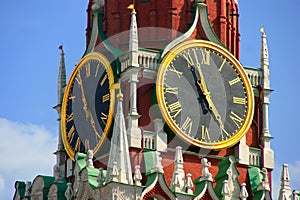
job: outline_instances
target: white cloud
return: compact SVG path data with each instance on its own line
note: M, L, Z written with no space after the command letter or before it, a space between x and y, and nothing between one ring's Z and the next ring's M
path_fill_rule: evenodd
M52 175L52 169L55 163L55 157L52 153L56 150L57 142L57 137L52 133L41 125L27 124L10 121L0 117L0 133L1 137L0 144L0 155L1 159L0 170L0 199L12 199L14 192L14 184L16 180L27 181L25 180L32 181L38 174L48 175Z

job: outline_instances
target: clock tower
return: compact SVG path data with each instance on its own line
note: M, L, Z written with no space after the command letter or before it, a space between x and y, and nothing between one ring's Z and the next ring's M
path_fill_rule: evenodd
M52 179L40 176L36 178L26 191L28 196L35 197L45 192L42 187L49 182L47 194L49 199L59 199L59 194L63 193L66 199L211 199L271 199L271 179L274 166L274 154L270 144L272 137L269 131L268 111L270 88L268 51L265 31L261 28L261 66L257 68L246 67L239 62L240 52L239 16L237 0L172 0L168 1L150 0L109 0L89 0L87 8L86 48L84 55L78 62L67 84L59 84L59 101L56 107L59 114L60 130L55 175ZM64 61L59 73L65 75ZM61 47L61 56L63 61L63 51ZM59 83L66 78L60 77Z

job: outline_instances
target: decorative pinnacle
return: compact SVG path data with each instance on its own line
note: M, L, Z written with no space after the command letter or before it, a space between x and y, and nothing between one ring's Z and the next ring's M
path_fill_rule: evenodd
M132 10L132 12L135 12L134 4L130 4L127 8Z

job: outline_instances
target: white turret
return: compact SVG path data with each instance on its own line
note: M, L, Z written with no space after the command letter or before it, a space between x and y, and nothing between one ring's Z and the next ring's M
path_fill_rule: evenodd
M290 178L288 169L288 165L287 164L283 164L282 168L281 179L281 185L279 195L279 200L291 199L292 195L292 191L290 185Z
M265 168L272 169L274 168L274 152L271 148L270 143L272 137L269 131L269 123L268 106L270 102L269 101L269 96L272 90L270 89L270 85L269 64L269 57L267 45L266 35L263 28L260 29L262 30L260 30L262 34L261 39L262 37L261 56L261 68L263 73L262 86L263 97L262 102L263 115L262 117L263 121L262 126L262 133L261 142L264 148L264 156L263 154L264 161L263 165Z
M130 160L128 143L127 139L125 123L122 104L123 96L120 92L117 96L118 101L117 104L117 108L115 116L115 120L113 129L113 133L111 141L111 147L109 155L109 159L107 168L107 172L106 183L113 181L119 182L127 184L133 184L132 175L131 164Z
M140 115L138 114L137 105L137 91L138 75L139 71L138 56L138 36L136 16L136 12L133 4L132 4L127 7L132 10L131 15L130 35L129 38L129 50L128 54L129 58L129 66L131 69L129 73L130 93L130 105L128 119L128 128L127 132L129 141L129 146L132 147L141 148L141 131L139 127L138 126L138 122Z
M179 146L176 147L174 162L174 170L170 187L171 189L172 190L176 192L184 192L185 190L185 173L183 167L183 163L182 148Z

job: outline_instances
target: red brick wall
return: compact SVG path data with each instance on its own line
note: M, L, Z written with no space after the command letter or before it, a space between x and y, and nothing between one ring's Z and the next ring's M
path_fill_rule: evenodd
M176 32L184 33L193 21L193 10L194 0L170 0L166 1L156 0L150 0L146 2L141 2L141 0L135 0L135 6L137 13L137 22L139 28L148 27L157 27L171 29L175 31L171 33L167 31L164 33L153 30L144 32L139 34L140 42L141 43L151 40L160 40L160 47L165 45L177 36ZM238 10L237 5L234 0L220 0L216 1L210 0L206 0L210 21L215 32L228 49L239 59L239 36L240 38L238 27ZM130 26L130 21L131 11L127 9L128 5L132 3L132 0L111 0L105 2L103 27L108 38L123 31L129 30ZM92 10L90 9L92 5L91 0L87 9L88 15L87 31L86 35L88 40L91 23ZM204 32L198 29L191 37L195 39L198 38L205 39L203 33ZM128 37L122 37L119 42L128 43Z

